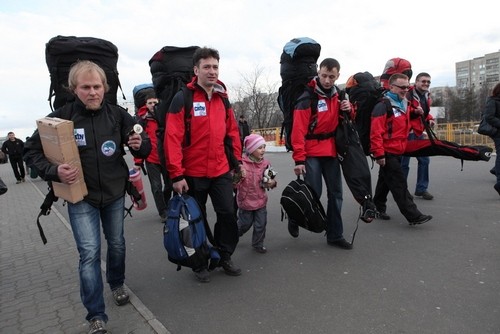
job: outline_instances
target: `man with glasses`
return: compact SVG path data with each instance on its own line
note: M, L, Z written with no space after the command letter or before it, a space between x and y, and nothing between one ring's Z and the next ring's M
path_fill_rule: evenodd
M387 217L386 211L387 205L387 196L390 190L400 211L411 225L421 224L430 220L433 216L421 214L408 190L406 179L401 168L401 158L406 148L408 134L410 129L408 101L406 97L409 89L409 78L405 74L395 73L389 79L389 91L385 93L385 101L380 101L373 109L371 122L370 143L371 150L376 162L380 166L379 173L373 200L379 212ZM391 104L389 108L387 101Z
M431 98L429 89L431 81L431 76L427 73L423 72L418 74L414 85L407 94L407 98L409 102L410 121L411 130L408 136L408 140L413 140L426 139L424 132L427 125L432 128L435 124L433 116L430 113ZM417 179L415 191L415 196L421 197L426 200L432 200L433 196L427 191L429 183L429 169L430 157L417 157L418 164L417 175ZM406 178L408 177L410 156L402 156L402 168Z

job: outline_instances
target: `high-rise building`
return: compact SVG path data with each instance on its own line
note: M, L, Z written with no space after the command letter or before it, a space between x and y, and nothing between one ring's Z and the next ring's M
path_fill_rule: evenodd
M483 85L487 85L487 87L491 87L495 84L500 81L500 49L498 52L490 53L483 56L459 62L456 63L456 86L458 89L463 88L468 88L472 87L476 90L479 90Z

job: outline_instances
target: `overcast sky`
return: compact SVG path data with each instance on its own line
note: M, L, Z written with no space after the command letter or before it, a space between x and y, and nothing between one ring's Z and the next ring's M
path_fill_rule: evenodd
M17 137L23 139L32 133L36 126L35 121L49 113L48 95L50 80L45 60L45 45L53 36L90 36L109 40L117 46L119 51L118 71L125 94L130 101L134 85L151 81L148 62L153 54L165 45L184 46L194 45L215 47L221 53L220 78L229 88L229 92L240 84L242 75L250 76L258 66L264 70L264 83L279 83L279 60L284 44L292 38L306 36L314 39L323 46L320 58L333 57L341 62L341 75L337 83L342 84L351 75L359 71L368 71L379 76L387 59L401 57L410 60L415 74L424 70L432 75L432 86L455 86L455 63L500 50L500 25L498 6L491 1L477 0L466 4L453 6L440 1L324 0L223 0L213 1L191 0L120 0L56 1L0 0L0 71L1 75L0 104L0 137L13 130Z

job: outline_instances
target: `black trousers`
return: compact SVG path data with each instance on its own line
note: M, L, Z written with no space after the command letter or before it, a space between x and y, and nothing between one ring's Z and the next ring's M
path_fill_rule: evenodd
M412 197L408 190L407 181L403 173L401 166L401 156L388 154L385 159L386 163L384 167L380 167L373 200L378 210L382 212L386 212L386 204L389 191L391 192L396 203L400 211L408 221L416 219L422 214L418 209L412 198Z
M214 226L214 232L215 246L219 250L222 259L229 259L236 248L239 239L237 223L234 206L232 179L230 172L215 178L195 177L185 177L189 187L188 194L196 199L200 205L206 217L206 204L209 195L216 214L216 222Z
M15 176L18 181L19 181L24 178L25 178L25 171L24 164L22 158L11 158L9 155L9 160Z

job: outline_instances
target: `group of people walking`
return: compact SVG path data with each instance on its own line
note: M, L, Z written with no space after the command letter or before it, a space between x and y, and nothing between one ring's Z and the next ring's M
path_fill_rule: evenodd
M87 311L89 334L107 333L105 325L108 319L105 309L101 271L101 227L107 242L106 278L116 305L124 305L130 300L124 287L125 267L124 208L125 189L129 171L123 156L126 145L134 158L134 168L139 169L144 163L149 175L154 199L161 221L165 220L168 201L172 193L187 193L196 199L205 213L209 196L215 213L214 236L215 246L221 256L220 267L228 276L240 276L243 270L232 259L240 237L253 226L252 246L258 254L267 252L264 242L267 220L267 190L275 188L277 183L270 161L265 158L266 145L263 136L251 134L244 118L237 122L232 108L227 109L227 90L219 78L219 53L214 48L198 48L193 57L194 78L186 87L192 92L193 110L185 110L184 94L181 90L175 95L166 115L166 127L163 141L157 139L154 119L155 105L159 102L154 94L147 96L135 119L123 109L106 101L103 96L109 88L104 71L95 62L79 61L69 70L68 87L75 97L74 101L48 115L52 117L68 116L83 138L77 142L88 194L80 203L68 203L69 219L80 256L79 270L81 299ZM296 107L292 136L293 146L294 174L301 175L320 197L324 180L327 194L326 244L348 250L354 247L343 237L341 169L336 154L334 135L341 110L353 115L355 109L348 100L341 100L335 82L340 74L340 63L332 58L326 58L320 63L317 77L312 79L304 95L317 94L317 122L311 135L308 128L311 116L311 99L304 98ZM430 75L423 73L417 75L415 86L410 86L411 74L397 72L388 77L386 96L390 101L393 113L389 116L384 105L377 105L373 113L371 140L375 161L380 167L374 200L381 219L391 219L387 212L387 193L392 192L399 209L411 225L425 223L433 217L418 210L408 189L406 180L408 165L403 155L406 141L423 138L423 121L432 126L429 95ZM56 165L49 162L43 151L39 135L36 130L24 145L24 160L45 180L71 184L77 181L78 170L67 164ZM433 197L428 191L428 159L420 159L416 195L429 200ZM204 283L211 281L207 266L193 268L195 279ZM129 131L138 120L147 126L142 134ZM287 228L293 238L299 237L299 228L291 220ZM500 127L499 97L487 106L496 106L496 126ZM496 170L498 181L494 188L500 193L500 162L497 155ZM164 147L165 161L156 153L159 146ZM191 113L190 124L186 127L186 113ZM495 142L498 151L500 145L500 133ZM19 172L15 179L23 180L25 175ZM111 145L116 150L104 150ZM190 138L186 146L187 132ZM500 92L497 84L497 97Z

